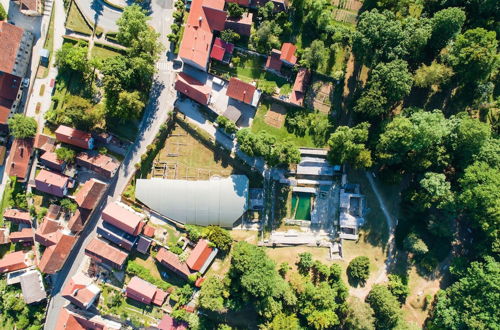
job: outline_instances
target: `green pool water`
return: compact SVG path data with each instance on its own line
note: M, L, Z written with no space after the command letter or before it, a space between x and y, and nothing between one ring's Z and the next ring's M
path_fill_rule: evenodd
M295 214L294 218L298 220L311 220L310 212L311 214L311 194L303 193L292 193L292 214Z

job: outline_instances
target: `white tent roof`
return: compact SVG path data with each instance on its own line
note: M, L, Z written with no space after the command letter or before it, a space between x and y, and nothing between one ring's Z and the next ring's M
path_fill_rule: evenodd
M222 227L232 227L235 221L239 219L248 208L247 204L249 184L248 178L244 175L233 175L227 178L217 178L206 181L173 180L156 178L150 179L138 179L136 186L136 198L152 209L166 217L184 224L192 224L204 226L211 225L218 225Z

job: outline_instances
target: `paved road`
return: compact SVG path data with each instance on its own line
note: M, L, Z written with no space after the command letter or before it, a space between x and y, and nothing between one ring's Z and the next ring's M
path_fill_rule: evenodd
M92 23L97 23L99 27L100 27L107 32L116 32L118 29L116 22L120 17L122 12L100 0L75 0L76 3L84 16Z
M50 330L54 329L60 311L67 301L60 296L60 290L77 271L84 257L84 248L96 235L96 226L101 222L100 215L107 201L119 200L122 192L135 171L134 165L140 160L140 156L146 151L147 146L151 144L160 127L168 118L168 114L173 108L173 103L176 96L173 86L175 73L172 69L171 62L167 61L165 51L156 65L161 68L157 73L150 97L150 101L145 110L145 114L141 123L140 132L135 142L131 147L113 180L109 189L108 196L101 201L73 250L63 268L54 280L54 287L52 293L52 298L49 303L45 329ZM153 3L151 10L151 24L161 35L161 40L165 47L170 47L166 35L170 32L169 28L172 23L172 10L167 7Z

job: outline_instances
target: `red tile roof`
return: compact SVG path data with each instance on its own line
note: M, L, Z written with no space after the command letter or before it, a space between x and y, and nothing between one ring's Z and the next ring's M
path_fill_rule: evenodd
M8 119L13 104L16 99L18 93L20 88L21 82L21 78L14 75L8 73L4 73L0 72L0 124L7 124Z
M91 303L95 300L100 291L97 286L93 283L92 279L82 273L78 273L72 277L67 285L62 289L61 294L64 298L69 300L72 303L81 308L87 309Z
M63 234L57 243L57 244L49 246L44 252L40 261L39 265L39 269L44 273L49 274L53 274L61 269L70 253L77 238L76 236L72 236Z
M170 315L166 314L164 314L160 322L157 327L161 330L187 330L188 328L187 324L185 322L174 320Z
M111 263L115 266L123 267L123 265L128 255L128 254L121 250L116 248L97 238L94 238L87 246L85 249L85 254L90 256L94 260L98 262Z
M162 306L168 294L168 293L160 289L157 289L152 302L153 304L158 306Z
M266 64L266 68L271 70L280 71L282 66L282 62L280 58L281 57L281 53L279 50L273 49L270 54L267 58Z
M152 226L148 224L146 224L143 229L143 233L144 235L152 238L153 237L154 237L156 229Z
M118 204L113 202L114 203L108 203L102 213L102 219L107 222L116 227L132 235L138 235L141 231L144 224L143 217L136 213Z
M57 244L60 239L62 235L61 229L63 228L58 221L52 220L46 217L45 217L43 222L37 229L35 233L35 240L42 245L47 247L53 245Z
M158 252L156 257L157 261L171 270L182 276L187 278L191 273L190 269L188 268L187 264L180 261L178 255L175 254L169 251L164 248L160 248Z
M185 27L183 38L180 45L179 57L189 64L195 64L201 69L206 70L206 66L208 61L214 30L222 31L224 28L224 24L227 14L223 11L224 5L224 0L193 0L191 4L190 11Z
M106 155L98 153L92 155L86 152L82 152L76 156L76 161L78 165L86 166L90 166L90 169L109 178L114 175L119 166L119 163L115 162L112 158Z
M79 314L73 312L69 312L64 306L59 314L59 316L56 325L55 330L104 330L109 329L101 319L97 321L95 317L89 319Z
M209 245L207 240L201 239L197 244L190 254L186 262L189 268L196 271L200 271L203 266L212 252L213 250Z
M175 85L175 89L181 93L196 101L201 104L206 105L209 103L211 89L209 86L182 72L177 75Z
M21 5L23 10L26 9L32 11L37 11L38 9L38 0L20 0Z
M93 139L90 133L75 129L64 125L60 125L55 132L57 141L59 141L85 149L92 149L93 145Z
M251 13L244 13L241 18L236 18L228 17L226 20L225 25L225 29L231 29L237 33L244 36L250 36L251 34L251 28L253 20L253 14Z
M54 145L55 143L55 139L47 135L41 134L37 134L35 138L34 147L38 149L40 149L44 151L54 151L55 147Z
M9 236L10 241L14 243L16 243L33 242L34 238L33 237L34 233L32 228L24 228L20 231L16 232L11 232Z
M249 104L252 104L253 97L256 90L256 87L248 83L246 83L238 79L233 77L229 82L226 94L228 96L239 101Z
M21 28L3 21L0 21L0 44L2 48L2 55L0 58L0 72L13 73L17 56L23 36L24 30Z
M232 54L232 53L234 49L234 45L231 43L227 43L221 39L220 38L216 38L212 47L212 49L210 57L217 60L222 61L223 61L225 53L228 52L226 53Z
M40 158L40 160L44 162L41 162L48 166L47 167L57 170L60 170L64 167L62 166L66 163L62 160L59 160L56 153L47 151Z
M7 253L0 261L0 273L4 273L22 269L29 267L27 259L27 253L24 251L19 251L15 252Z
M27 178L29 165L33 148L34 140L30 138L31 139L15 139L12 145L10 155L6 165L7 173L10 176L16 176L20 182L24 182Z
M5 210L3 215L5 219L17 223L24 223L32 225L31 224L31 216L29 212L16 209L8 209L6 210Z
M45 217L53 220L57 220L61 211L61 205L51 204L48 209L48 211Z
M290 102L299 106L303 106L304 102L305 94L309 80L310 76L310 72L305 68L301 68L298 73L295 80L292 92L290 98Z
M92 211L82 208L78 208L76 212L73 215L68 222L68 227L72 232L77 233L81 232L84 228L87 221Z
M289 63L293 65L297 63L297 58L295 55L296 47L294 44L290 43L283 43L282 46L281 51L281 55L280 59Z
M153 300L156 293L157 287L154 285L136 276L134 276L128 284L126 288L126 293L127 297L146 304L151 304Z
M93 209L101 198L105 191L107 184L103 182L99 181L95 179L90 179L85 182L78 191L75 195L75 200L80 207L87 209Z
M69 181L68 177L58 173L42 169L38 174L35 179L35 183L36 189L56 196L63 197L64 195L64 188L67 188Z

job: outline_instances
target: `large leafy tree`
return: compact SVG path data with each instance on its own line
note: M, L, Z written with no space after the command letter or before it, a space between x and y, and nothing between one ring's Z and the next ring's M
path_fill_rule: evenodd
M273 21L264 21L257 30L253 32L250 39L251 47L259 52L263 53L267 53L271 51L271 49L280 47L279 35L282 33L282 28L277 24Z
M487 79L498 67L499 63L499 56L497 51L498 45L495 31L488 31L482 28L468 30L464 33L458 35L455 42L451 45L447 59L459 76L467 82L471 83Z
M457 117L457 122L452 132L450 140L451 145L456 164L462 169L463 169L472 162L473 156L480 152L481 147L491 138L491 129L489 125L471 117L465 114L458 118Z
M268 330L281 330L285 329L290 330L299 330L301 329L298 318L294 315L292 314L288 315L284 313L280 313L274 317L272 321L267 323L263 328L263 329Z
M432 87L436 89L450 80L453 75L453 70L449 67L443 64L434 61L430 65L422 64L417 70L414 77L415 85L419 87L426 88Z
M432 30L432 35L429 44L430 48L438 51L445 47L448 43L451 40L460 32L462 27L465 22L466 17L465 13L462 9L455 7L447 8L442 10L435 13L431 20Z
M322 40L315 40L311 43L310 47L306 48L302 56L301 63L309 69L316 70L321 67L327 58L327 50Z
M500 288L498 280L500 277L500 264L491 257L485 257L485 262L473 262L467 270L464 276L455 283L445 290L438 293L435 306L431 318L431 328L444 329L494 329L496 325L500 324L500 317L498 304L500 300Z
M134 120L139 118L142 111L144 107L144 103L141 99L141 97L138 91L130 92L125 91L121 91L118 96L115 106L110 106L111 110L109 113L112 117L117 119L122 122L129 120Z
M347 270L347 274L351 280L364 284L369 277L370 271L370 262L368 257L364 256L359 256L350 261Z
M224 304L225 300L229 297L229 293L227 284L227 280L219 278L214 276L209 276L203 283L200 291L199 302L199 306L204 309L211 311L218 312L222 312L225 308Z
M149 28L147 24L148 18L146 15L146 11L139 6L135 4L125 8L121 16L116 23L119 29L117 36L119 42L126 46L131 46L134 41L139 39L139 34Z
M88 48L86 44L80 42L75 45L68 43L64 43L62 48L56 52L56 64L60 69L67 70L71 70L79 72L83 74L89 73L90 67L89 61L87 57L88 52Z
M375 284L372 288L366 300L374 311L375 315L377 329L391 329L397 326L402 320L402 312L398 300L392 294L386 286Z
M351 128L346 126L339 126L333 134L332 134L328 143L330 148L328 155L330 162L336 164L341 164L348 163L355 167L368 167L372 166L371 151L365 146L368 139L368 130L370 126L369 124L365 122Z
M22 139L26 138L30 138L34 137L37 131L37 123L34 118L25 116L21 114L16 114L8 120L8 125L10 133L14 138Z
M420 206L422 210L429 209L433 207L440 208L447 208L454 202L454 196L451 190L451 184L446 179L445 174L439 173L427 172L422 180L420 180L420 188L412 198L415 203Z
M352 297L349 302L348 316L345 319L345 323L346 329L365 330L375 330L375 323L374 312L372 308L368 304L361 301L357 297Z

